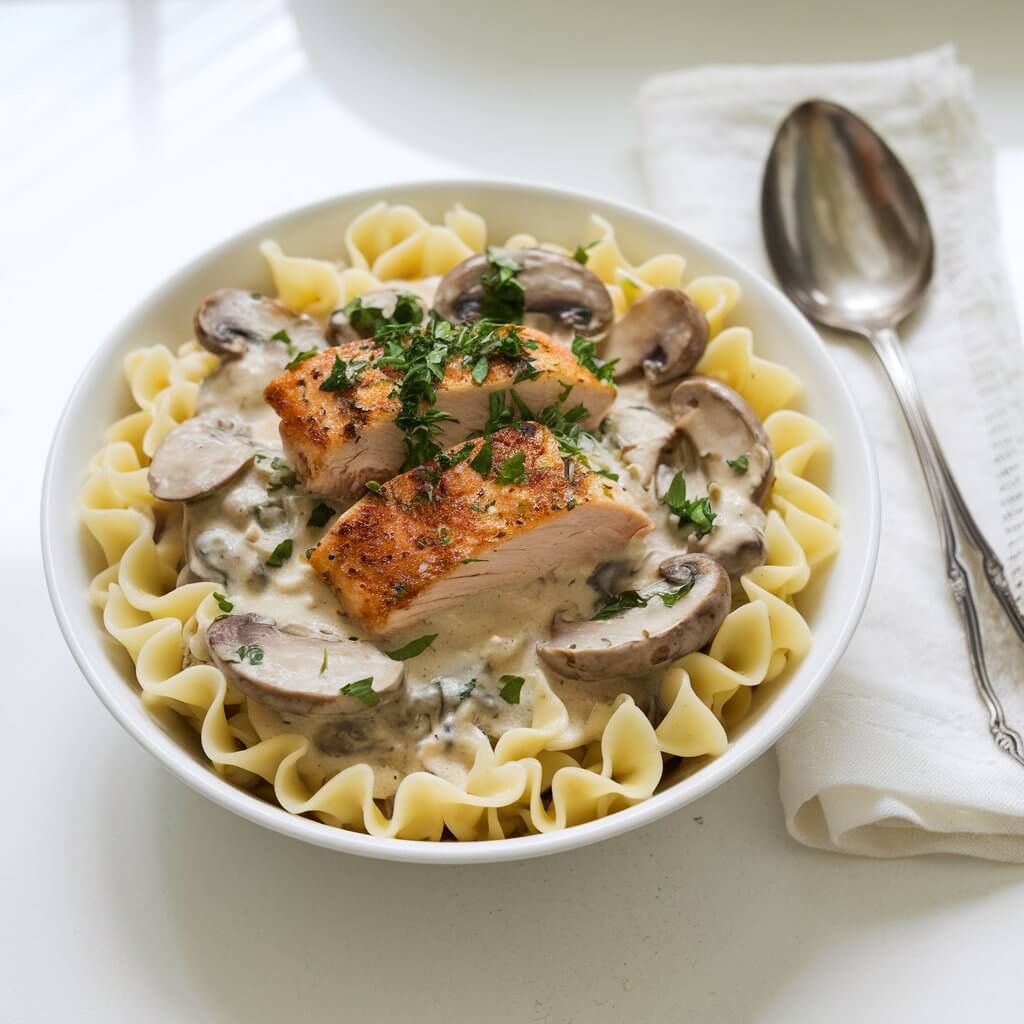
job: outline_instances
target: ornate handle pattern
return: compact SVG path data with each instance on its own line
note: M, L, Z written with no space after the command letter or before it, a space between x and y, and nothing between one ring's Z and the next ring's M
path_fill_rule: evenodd
M922 468L939 527L946 572L966 633L976 687L989 715L989 730L999 748L1024 767L1024 741L1019 733L1007 723L1003 706L988 674L979 617L968 572L961 560L958 538L954 526L954 515L962 527L968 541L982 556L986 580L1018 635L1024 642L1024 617L1011 592L1001 563L970 513L945 459L895 330L884 327L868 335L892 383L908 425Z

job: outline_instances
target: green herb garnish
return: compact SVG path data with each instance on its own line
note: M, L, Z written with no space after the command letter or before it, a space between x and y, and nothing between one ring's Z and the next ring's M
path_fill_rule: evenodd
M459 694L459 702L460 704L471 696L476 686L476 678L469 680L462 689Z
M511 675L502 675L499 680L501 687L499 692L501 697L509 704L520 704L520 699L521 691L526 679L522 677Z
M441 546L449 546L453 538L451 531L447 526L442 524L438 526L436 531L438 542Z
M478 473L481 477L485 477L490 473L493 459L493 447L492 440L488 437L481 446L477 453L469 464L472 469Z
M646 606L649 600L634 590L627 590L620 593L617 597L610 600L600 607L592 617L592 621L610 619L628 610Z
M486 378L489 370L489 358L485 355L481 355L474 364L471 372L471 376L474 382L478 384L482 384Z
M416 657L425 651L433 642L436 638L438 634L429 634L418 637L395 651L385 652L392 660L404 661Z
M614 481L619 481L619 475L606 469L599 468L592 471L596 474Z
M461 560L461 564L465 565L475 563L481 563L489 560L478 558L466 558Z
M573 259L582 265L586 265L589 259L589 250L598 244L600 239L591 242L585 245L578 245L573 254Z
M517 451L507 458L498 469L495 477L496 483L504 485L520 484L526 482L526 472L524 463L525 455L523 451Z
M669 488L661 500L669 508L670 512L678 517L680 526L687 522L695 526L698 536L703 536L710 532L713 527L716 514L712 509L709 497L688 500L686 496L686 486L683 472L677 472L673 478Z
M346 684L340 688L340 693L356 698L369 707L376 706L379 702L379 695L372 689L373 677L368 677Z
M247 662L251 665L255 666L263 662L264 658L264 651L261 645L254 644L240 646L236 651L240 662Z
M273 491L284 487L293 488L297 483L297 476L289 464L279 457L274 457L271 462L271 472L268 478L267 489Z
M481 275L480 282L485 293L480 307L481 318L501 323L514 323L521 322L525 307L525 289L517 279L518 273L523 269L522 265L512 258L491 249L487 255L488 270Z
M389 325L419 325L423 319L423 310L416 296L409 293L397 293L394 308L389 316L384 315L382 306L373 304L373 300L366 296L354 298L343 308L343 314L350 324L361 337L375 337L382 327Z
M304 362L309 359L318 354L319 349L312 349L301 351L294 356L286 365L286 369L291 370L295 369Z
M324 527L336 510L326 503L319 503L313 509L307 521L307 526L319 528Z
M666 607L673 607L679 600L690 592L694 585L694 580L690 581L673 591L661 592L656 595L661 599Z
M436 458L438 465L442 470L446 470L458 464L468 458L472 451L472 442L467 442L462 448L457 451L451 453L445 452L440 452Z
M233 603L223 594L215 591L212 596L218 605L221 611L225 613L230 613L234 607Z
M271 554L267 559L265 564L270 567L281 567L287 559L291 558L293 547L293 540L290 538L279 543Z
M349 362L343 360L336 354L331 373L320 383L319 390L326 392L338 392L354 385L368 364L366 360L356 360Z
M325 647L323 650L323 655L319 673L320 676L324 675L327 669L328 665L328 652Z
M589 371L599 380L607 384L611 384L613 380L614 369L618 361L617 359L602 361L597 356L597 343L577 334L571 345L571 349L581 366Z
M269 340L273 342L279 342L286 346L286 347L290 355L293 351L294 347L289 335L286 330L282 329L271 335Z
M744 454L732 459L726 459L726 464L735 472L739 475L745 474L749 468L749 460L748 455Z

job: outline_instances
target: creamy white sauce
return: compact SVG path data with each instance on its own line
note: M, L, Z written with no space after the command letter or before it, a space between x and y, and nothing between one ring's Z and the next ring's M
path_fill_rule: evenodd
M566 707L570 725L563 744L567 750L598 738L618 694L629 693L654 721L662 713L655 696L663 669L641 677L594 682L566 681L552 674L537 656L536 643L550 637L553 617L589 618L602 599L588 579L597 567L594 562L561 568L518 589L479 594L460 606L425 621L379 646L390 651L425 633L438 634L430 649L405 663L404 690L396 700L361 712L331 718L281 714L249 697L247 712L260 738L299 732L312 741L300 768L312 787L351 764L366 763L375 771L375 796L388 799L406 774L423 769L459 782L472 763L475 728L494 741L511 728L530 725L533 716L528 686L522 690L520 704L509 704L499 695L501 675L543 675ZM322 500L341 513L346 502L312 495L288 481L279 439L277 417L263 401L262 390L289 359L284 346L251 344L243 357L225 363L201 385L199 412L229 412L247 421L260 448L250 467L211 496L187 505L187 575L215 581L234 605L234 614L254 613L272 619L279 627L300 626L331 637L367 639L366 631L344 613L334 595L308 565L305 554L331 526L307 526L311 512ZM705 547L690 528L680 529L656 496L654 480L645 487L641 468L622 459L618 439L610 434L589 455L592 465L610 469L655 525L608 559L622 564L612 575L616 592L656 581L659 562L671 555ZM730 491L727 480L715 484L715 509L723 513L722 530L731 518L743 523L763 521L762 511ZM665 401L655 403L643 382L621 385L617 404L636 402L669 420ZM293 553L278 569L265 564L279 543L291 538ZM192 641L192 656L209 659L203 636ZM431 289L418 281L416 288L429 302ZM691 489L707 483L693 479Z

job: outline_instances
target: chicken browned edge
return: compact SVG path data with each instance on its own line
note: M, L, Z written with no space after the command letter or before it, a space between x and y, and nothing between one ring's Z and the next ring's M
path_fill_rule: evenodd
M403 454L402 435L393 421L402 407L396 392L402 376L398 369L372 365L383 350L371 339L351 341L319 353L269 382L264 397L281 418L280 434L287 457L306 487L317 492L344 497L357 496L366 480L388 478L400 469ZM593 428L615 399L615 387L601 381L578 361L571 351L542 332L528 328L517 328L521 337L530 342L529 360L539 377L518 386L523 397L536 404L554 401L561 389L572 388L573 400L584 404L590 413L583 426ZM458 358L449 360L442 379L436 383L438 409L456 412L456 420L442 423L441 443L453 444L484 425L489 394L512 387L527 364L526 359L493 356L483 382L473 381L471 370ZM368 362L353 385L334 391L322 391L319 387L330 374L336 357L346 362Z
M622 492L572 458L564 461L556 437L544 426L527 420L491 434L492 460L490 473L483 477L472 465L485 441L482 437L450 448L448 455L472 447L466 458L444 471L434 461L396 477L349 509L313 549L308 561L337 595L346 611L377 635L393 631L473 593L534 578L580 554L598 554L626 543L635 533L650 526L647 516ZM524 480L505 485L497 479L503 464L522 452ZM562 520L562 543L554 543L543 528ZM544 550L524 552L523 541L530 533L536 538Z

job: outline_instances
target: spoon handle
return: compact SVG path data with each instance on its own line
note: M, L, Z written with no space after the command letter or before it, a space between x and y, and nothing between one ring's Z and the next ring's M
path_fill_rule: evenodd
M890 379L907 422L922 468L939 527L946 572L966 633L975 682L980 696L988 711L990 732L998 747L1024 767L1024 739L1007 722L1002 704L988 674L979 617L969 576L960 556L959 543L953 520L954 514L961 523L969 542L982 556L987 581L1019 636L1024 640L1024 619L1011 594L1001 564L971 515L947 464L896 332L890 328L881 328L868 336Z

